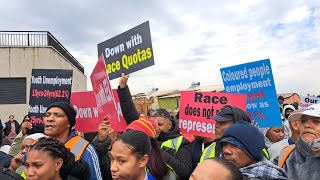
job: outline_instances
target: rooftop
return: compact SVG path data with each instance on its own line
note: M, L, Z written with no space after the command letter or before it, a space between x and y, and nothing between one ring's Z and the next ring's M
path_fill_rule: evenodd
M0 47L3 46L20 46L18 47L24 46L29 47L50 46L60 53L64 58L72 64L80 71L84 74L84 68L68 51L49 31L0 31Z

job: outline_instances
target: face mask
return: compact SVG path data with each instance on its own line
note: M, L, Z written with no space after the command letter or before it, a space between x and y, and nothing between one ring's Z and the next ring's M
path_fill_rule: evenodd
M309 146L307 147L310 147L312 151L320 151L320 138L318 138L312 141L308 141L310 142L303 141Z

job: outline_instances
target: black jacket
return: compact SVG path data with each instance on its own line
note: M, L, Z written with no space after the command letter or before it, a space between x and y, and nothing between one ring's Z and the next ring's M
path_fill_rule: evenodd
M203 150L210 145L211 145L212 142L208 142L204 143L203 148L202 150L202 144L203 144L202 140L193 140L191 143L192 160L192 165L194 170L196 168L200 160Z
M8 136L11 130L11 122L9 121L8 120L5 124L6 126L4 130L4 135L7 136ZM20 129L19 123L15 120L14 119L15 126L16 134L19 134L19 127Z
M135 106L132 99L131 93L128 87L121 89L119 85L117 90L119 98L119 99L122 112L125 120L128 126L132 121L139 119L140 115Z
M191 143L186 139L184 137L182 143L175 157L171 152L167 152L166 150L161 149L165 162L171 167L172 167L181 180L188 179L192 172L192 162ZM121 89L119 86L117 91L119 96L120 104L124 118L128 124L135 120L139 119L140 114L139 114L134 105L130 91L128 87ZM157 139L160 146L162 142L167 140L172 139L181 135L177 122L173 120L172 123L173 125L171 131L168 133L161 133Z
M110 168L110 163L109 154L108 156L109 149L111 145L111 142L110 138L107 138L107 139L103 141L99 141L98 136L96 136L91 143L95 148L98 154L99 159L100 167L102 174L103 180L112 180L112 178Z
M0 152L0 167L10 168L8 167L10 167L11 159L12 161L12 156L9 155L1 151Z
M184 137L181 145L175 156L174 155L172 151L168 151L163 149L161 149L162 154L163 152L164 161L171 167L172 167L175 172L179 177L182 180L188 180L193 170L192 165L192 158L191 145L189 141L186 139ZM165 141L181 136L177 121L173 120L172 121L172 128L169 133L164 133L162 131L157 139L160 146L164 141Z

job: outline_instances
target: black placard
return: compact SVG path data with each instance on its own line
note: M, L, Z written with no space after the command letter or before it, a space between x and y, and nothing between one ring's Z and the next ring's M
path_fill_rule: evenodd
M44 133L44 128L43 117L45 114L47 107L52 103L58 101L62 101L70 103L71 94L72 80L73 70L46 69L32 69L30 92L29 104L28 111L28 116L30 117L33 128L26 134L31 134L39 132Z
M149 21L147 21L129 30L110 39L98 44L98 58L102 53L105 59L106 67L110 80L120 77L122 73L128 74L148 67L154 65L154 59L150 32Z

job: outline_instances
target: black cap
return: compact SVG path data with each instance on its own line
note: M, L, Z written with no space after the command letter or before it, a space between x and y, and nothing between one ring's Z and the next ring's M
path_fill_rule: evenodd
M236 122L242 120L250 123L251 122L250 118L246 112L239 108L234 106L227 105L223 107L222 106L221 110L214 116L209 117L214 120L222 122L227 121L232 121Z

